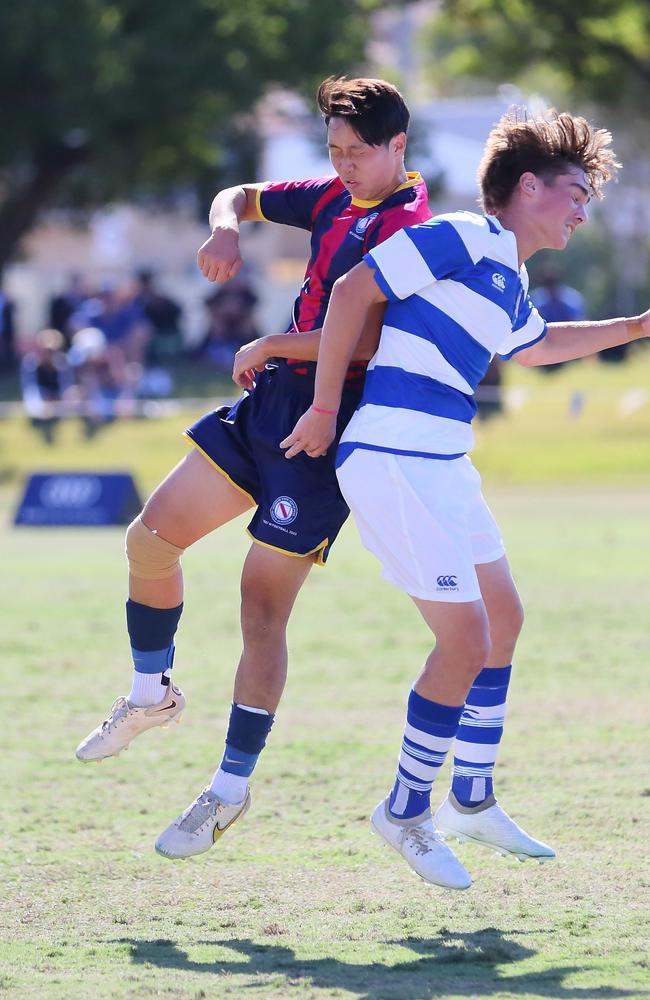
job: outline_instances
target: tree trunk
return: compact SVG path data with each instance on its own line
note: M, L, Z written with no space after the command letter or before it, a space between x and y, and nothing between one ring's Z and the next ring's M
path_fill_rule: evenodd
M35 151L32 160L31 177L22 183L14 184L9 171L8 194L0 203L0 275L5 266L15 255L22 238L34 225L40 214L47 208L65 177L87 159L87 146L67 146L62 143L41 148Z

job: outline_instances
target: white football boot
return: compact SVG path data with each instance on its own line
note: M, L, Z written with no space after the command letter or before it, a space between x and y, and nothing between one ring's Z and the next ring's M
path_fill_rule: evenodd
M140 707L135 706L124 697L120 697L113 703L109 717L92 731L79 745L75 751L77 759L82 762L97 762L112 756L118 756L120 752L128 747L132 739L149 729L158 726L164 726L172 720L179 723L186 704L186 699L179 688L170 682L165 696L162 701L152 706Z
M555 852L550 846L529 836L497 803L493 795L486 800L485 807L477 811L462 807L451 792L435 813L434 820L436 826L445 837L454 837L460 842L470 842L491 848L504 856L512 855L522 862L532 858L540 863L555 858Z
M234 804L225 803L207 786L189 807L174 820L160 835L155 844L155 850L165 857L172 859L185 859L208 851L233 823L247 812L251 803L250 789L241 802Z
M388 800L384 800L377 805L370 819L372 829L390 846L402 855L411 868L426 881L442 887L454 889L467 889L471 884L471 877L463 865L434 828L430 813L426 813L405 822L397 822L388 815Z

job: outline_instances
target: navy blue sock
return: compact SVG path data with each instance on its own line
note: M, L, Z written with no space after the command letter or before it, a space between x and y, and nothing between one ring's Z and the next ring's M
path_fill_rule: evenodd
M126 604L127 628L130 640L135 672L149 674L163 673L173 666L174 647L173 640L183 609L183 604L171 609L157 609L133 601L129 599Z
M231 710L224 754L220 767L224 771L240 777L249 777L253 771L274 721L275 715L252 710L233 703Z

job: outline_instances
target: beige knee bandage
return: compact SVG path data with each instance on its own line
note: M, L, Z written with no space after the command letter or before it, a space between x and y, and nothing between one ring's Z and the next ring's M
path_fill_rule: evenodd
M129 526L126 533L126 552L130 572L134 577L151 580L161 580L174 576L179 568L180 562L184 549L174 545L160 537L157 532L146 527L139 516Z

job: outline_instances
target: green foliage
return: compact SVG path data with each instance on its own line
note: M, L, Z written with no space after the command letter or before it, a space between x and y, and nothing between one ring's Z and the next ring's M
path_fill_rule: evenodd
M434 48L433 70L440 83L469 77L479 81L488 78L499 80L527 77L553 96L570 93L581 100L593 101L613 108L626 109L626 114L647 117L647 93L650 82L650 7L645 0L581 0L580 4L559 0L547 0L541 5L534 0L443 0L442 13L433 20L427 40Z
M75 172L75 198L93 201L195 183L198 176L210 173L213 187L229 173L240 120L270 83L284 84L312 95L319 80L329 73L354 70L363 54L368 15L376 0L328 0L327 16L309 0L247 0L236 4L223 0L63 0L52 3L28 0L0 5L0 95L4 122L0 135L0 218L6 233L0 241L0 267L41 208L57 199L69 201L66 180Z

